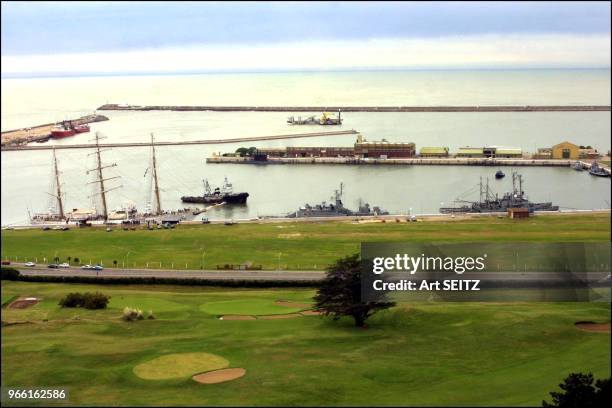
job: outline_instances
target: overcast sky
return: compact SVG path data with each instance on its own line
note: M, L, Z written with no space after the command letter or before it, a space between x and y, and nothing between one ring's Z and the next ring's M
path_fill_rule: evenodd
M610 2L503 3L427 2L254 3L94 2L83 3L41 2L2 2L2 74L126 72L153 72L245 70L413 68L479 68L610 67Z

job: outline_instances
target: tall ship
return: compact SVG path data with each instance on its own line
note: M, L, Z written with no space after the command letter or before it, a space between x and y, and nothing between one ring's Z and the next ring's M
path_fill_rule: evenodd
M511 208L528 208L530 212L537 211L558 211L560 207L549 202L536 203L529 201L523 189L523 180L522 176L516 172L512 172L512 183L513 187L512 192L506 192L501 198L490 190L488 182L484 186L481 179L479 185L479 201L455 200L456 207L443 207L439 209L440 213L475 213L504 212Z
M322 203L314 205L306 204L296 211L292 212L287 215L288 218L319 217L355 216L389 215L389 213L376 206L372 207L367 203L361 204L356 212L345 207L342 201L343 189L343 183L340 183L340 188L335 190L334 195L330 198L334 201L329 203L323 201Z
M234 193L232 183L230 183L226 177L222 186L223 187L216 187L212 189L207 179L203 179L204 187L204 194L201 196L181 196L181 202L192 203L219 204L219 203L232 204L246 204L247 198L249 197L249 193L245 192Z

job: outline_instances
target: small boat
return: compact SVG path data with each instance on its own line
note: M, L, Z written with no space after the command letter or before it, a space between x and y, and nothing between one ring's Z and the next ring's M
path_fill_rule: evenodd
M594 176L603 177L610 177L610 173L600 166L597 162L593 162L589 171L589 174Z
M85 125L77 125L73 127L74 131L77 133L85 133L90 131L90 127L88 125L84 124Z
M580 161L576 161L572 166L573 169L577 171L584 171L582 163Z
M498 170L495 174L495 178L497 179L501 179L505 177L505 174L500 170Z

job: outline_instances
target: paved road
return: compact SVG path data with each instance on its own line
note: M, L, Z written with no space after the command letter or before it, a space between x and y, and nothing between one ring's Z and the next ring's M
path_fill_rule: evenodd
M43 265L38 265L34 267L26 267L21 264L12 265L24 275L33 276L77 276L111 278L147 277L168 278L223 280L276 281L319 281L325 276L325 271L284 271L206 270L136 269L105 269L100 271L72 268L50 269ZM484 281L507 282L566 282L572 279L571 275L566 273L536 272L492 272L467 272L462 275L451 273L440 274L424 273L411 275L406 273L388 273L375 278L390 281L397 279L419 280L424 279L478 279ZM609 272L596 272L585 274L574 274L573 278L588 279L591 282L611 281Z
M159 270L151 269L105 269L101 271L89 270L77 268L69 268L51 269L44 266L26 267L21 264L15 264L14 267L19 270L21 274L31 276L82 276L91 277L114 278L146 277L167 278L198 279L221 280L278 281L316 281L321 279L325 276L323 271L268 271L224 270L177 270L163 269Z

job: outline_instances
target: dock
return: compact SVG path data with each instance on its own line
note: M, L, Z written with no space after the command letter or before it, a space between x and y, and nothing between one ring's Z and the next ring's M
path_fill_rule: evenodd
M1 139L2 151L5 147L19 147L16 145L20 145L33 142L42 142L47 141L50 137L52 129L58 123L48 123L46 124L1 132ZM109 120L106 116L96 114L84 116L79 118L66 120L65 122L70 122L76 125L80 125Z
M377 158L321 157L291 158L275 157L270 157L265 161L257 161L250 157L235 157L213 156L206 159L206 163L229 164L281 164L289 165L293 164L350 165L425 165L448 166L510 166L517 167L521 166L544 167L569 167L577 161L566 159L527 159L487 158L407 158L381 159ZM592 164L588 162L581 162L584 169L589 169ZM604 168L604 170L610 173L610 168Z
M114 147L112 148L131 147L171 146L186 145L219 144L240 143L267 140L279 140L299 138L322 137L348 135L354 135L358 133L356 130L350 130L323 132L270 135L224 139L212 139L188 141L165 141L145 142L104 143L98 144L102 148ZM36 150L69 149L82 149L95 148L96 144L78 144L66 145L62 144L48 145L36 145L2 146L2 151L27 151Z
M334 111L349 112L556 112L587 111L610 111L610 105L551 105L529 106L407 106L174 106L158 105L148 106L136 105L106 104L99 107L99 111L204 111L227 112L247 112L251 111L260 112L330 112Z

